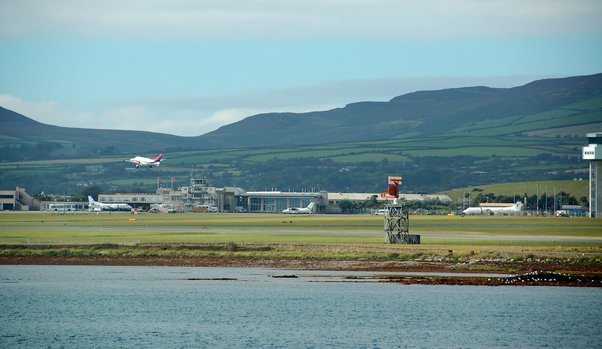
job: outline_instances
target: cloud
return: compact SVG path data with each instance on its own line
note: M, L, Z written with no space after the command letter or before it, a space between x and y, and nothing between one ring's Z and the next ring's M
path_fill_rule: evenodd
M56 124L56 122L65 122L65 115L58 102L51 101L37 102L26 101L16 96L8 94L0 94L0 106L34 119L39 122L51 124Z
M214 130L224 125L238 121L245 117L270 110L258 108L226 108L222 105L214 105L214 109L201 110L197 108L192 108L188 105L172 105L168 108L158 107L156 103L150 103L146 105L142 103L123 104L117 107L110 105L104 106L101 111L91 111L79 112L71 110L56 102L48 101L44 102L28 101L9 94L0 94L0 106L18 113L39 122L56 126L82 128L124 130L139 130L185 136L197 136Z
M259 109L245 108L238 109L232 108L228 108L216 110L208 110L190 109L183 107L174 107L167 109L153 109L153 105L131 105L103 113L103 118L111 123L117 129L140 130L183 136L198 136L214 130L222 126L239 121L246 117L264 111Z
M241 108L239 109L233 108L224 109L218 110L212 114L212 115L205 119L198 121L197 125L199 129L214 130L222 126L233 123L237 122L251 115L260 114L258 113L266 112L265 110L248 108Z
M238 1L232 0L175 0L171 1L147 0L102 0L90 1L68 0L45 1L41 0L20 0L4 4L0 16L0 35L5 36L53 33L66 33L123 37L201 37L205 38L228 37L336 37L359 38L373 37L384 38L443 38L460 36L565 34L577 32L600 33L602 29L598 23L602 12L602 2L595 0L495 0L485 1L469 0L459 1L437 0L412 1L378 0L371 1L353 0L307 0L303 1L259 0Z
M156 127L155 127L157 120L160 120L159 115L154 111L140 105L128 105L115 109L111 109L101 114L97 123L98 125L102 124L104 128L127 130L142 130L155 131ZM94 128L99 128L98 126Z

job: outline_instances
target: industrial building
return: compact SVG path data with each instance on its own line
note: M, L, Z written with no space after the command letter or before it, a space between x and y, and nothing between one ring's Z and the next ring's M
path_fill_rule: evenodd
M602 217L602 192L601 194L602 186L602 132L598 132L596 133L588 133L587 136L589 145L582 148L582 160L589 160L589 217Z

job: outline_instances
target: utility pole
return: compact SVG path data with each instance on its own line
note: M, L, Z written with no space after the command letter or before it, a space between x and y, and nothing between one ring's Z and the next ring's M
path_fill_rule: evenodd
M536 188L537 188L536 193L536 215L539 216L539 186L537 183Z

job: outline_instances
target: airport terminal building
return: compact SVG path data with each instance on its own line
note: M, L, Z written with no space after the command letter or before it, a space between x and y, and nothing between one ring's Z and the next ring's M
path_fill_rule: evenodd
M25 188L16 187L16 190L0 190L0 211L36 211L40 210L41 204L38 200L34 198L26 192Z
M147 210L158 205L169 208L175 212L222 212L279 213L288 208L295 207L306 207L313 201L315 208L313 213L341 213L337 206L344 200L354 202L365 202L376 196L376 201L383 205L389 202L387 198L382 198L379 193L329 193L325 191L315 192L271 191L247 191L238 187L230 187L216 188L211 186L206 178L190 178L190 185L174 189L161 188L154 194L99 194L99 201L107 203L126 203L141 210ZM419 201L438 200L445 203L451 203L451 199L446 195L402 194L401 197L409 201Z
M380 206L389 203L388 199L381 197L380 193L331 193L324 191L316 192L274 191L247 191L238 187L226 187L220 188L212 187L207 178L190 178L189 185L178 188L160 188L154 193L116 193L98 194L98 201L104 203L125 203L140 211L171 212L184 212L279 213L286 209L307 207L310 203L314 204L313 213L342 213L339 205L343 201L358 203L376 200ZM70 202L46 201L40 202L27 194L22 187L15 190L0 190L0 210L40 210L45 211L68 212L80 211L88 209L88 202ZM420 201L437 200L444 203L451 203L451 199L446 195L402 194L399 196L408 201Z
M309 192L292 192L270 191L253 191L246 192L240 197L240 201L247 212L255 212L278 213L288 208L295 207L307 207L312 201L317 205L316 213L324 213L324 207L328 204L326 192L315 193Z

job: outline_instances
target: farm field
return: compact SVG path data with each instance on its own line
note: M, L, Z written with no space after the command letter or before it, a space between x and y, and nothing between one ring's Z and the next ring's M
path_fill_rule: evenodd
M455 188L505 182L585 179L587 175L587 163L578 161L579 147L584 142L577 138L528 137L507 135L498 136L454 135L314 145L298 145L244 149L222 149L174 151L164 151L166 161L160 168L135 171L125 162L131 154L105 156L75 159L29 160L0 163L0 186L10 187L17 183L31 192L58 192L75 193L81 191L83 185L93 183L113 192L128 192L142 189L150 191L157 186L157 178L175 178L175 187L188 184L188 177L192 172L205 174L214 186L238 186L247 190L261 190L269 188L300 190L304 188L318 187L333 192L347 191L368 192L382 190L379 183L391 173L404 169L405 189L410 192L434 192ZM535 195L536 190L534 186L527 191ZM552 193L554 187L549 187L548 194ZM59 180L68 176L69 181ZM512 193L523 195L525 191Z

